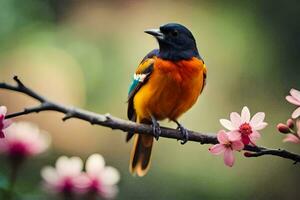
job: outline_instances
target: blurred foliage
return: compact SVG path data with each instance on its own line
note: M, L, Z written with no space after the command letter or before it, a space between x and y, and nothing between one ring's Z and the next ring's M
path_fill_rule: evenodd
M300 5L299 1L269 1L237 1L233 0L223 1L218 0L210 1L153 1L39 0L0 0L0 66L1 80L10 81L13 75L17 74L27 84L51 99L102 113L109 112L117 116L126 118L126 105L127 87L135 68L143 56L157 45L153 39L143 33L143 29L155 27L167 22L174 21L187 25L194 33L201 53L208 67L208 82L204 92L197 104L181 120L187 128L207 132L215 132L221 128L217 120L226 117L232 111L240 111L243 105L248 105L252 112L265 111L269 125L259 144L272 147L286 148L300 153L299 145L281 143L282 136L275 131L276 124L287 119L293 109L283 98L291 87L300 88L300 61L299 57L300 41L299 35ZM130 175L128 171L128 161L131 144L125 144L125 134L100 127L93 127L84 122L73 120L64 123L60 122L61 115L54 113L42 113L38 115L23 116L17 119L32 121L51 133L53 140L52 151L41 157L33 158L26 163L20 174L16 190L22 195L21 199L45 199L46 195L40 188L40 168L47 164L53 164L59 154L78 155L86 158L90 153L99 152L106 158L108 164L120 169L122 177L118 199L291 199L295 199L300 196L298 188L300 182L299 167L284 159L269 157L246 159L240 154L233 169L223 166L221 158L212 156L207 151L208 147L190 143L182 146L174 140L161 139L155 145L151 172L145 178L139 179ZM10 113L35 103L26 97L5 91L0 91L0 103L8 106ZM6 175L10 173L5 158L1 158L0 173ZM176 126L167 122L165 125ZM0 179L1 186L4 179Z

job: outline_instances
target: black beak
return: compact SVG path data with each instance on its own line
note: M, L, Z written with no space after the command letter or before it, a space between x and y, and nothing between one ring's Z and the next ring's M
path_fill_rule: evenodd
M164 34L158 29L148 29L144 31L144 32L153 36L156 38L160 39L164 39Z

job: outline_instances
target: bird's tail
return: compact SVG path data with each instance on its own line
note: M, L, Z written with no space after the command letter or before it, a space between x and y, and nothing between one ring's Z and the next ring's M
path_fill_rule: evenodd
M151 155L153 143L153 136L139 134L135 134L134 137L134 141L133 146L131 152L129 169L131 174L137 174L137 176L144 176L148 171L150 166L151 160ZM137 119L137 123L139 123L139 119Z

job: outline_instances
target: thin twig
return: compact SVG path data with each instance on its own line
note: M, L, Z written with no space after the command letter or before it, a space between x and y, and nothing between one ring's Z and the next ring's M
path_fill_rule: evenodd
M54 111L62 113L65 115L62 119L65 121L69 119L74 118L80 119L88 122L93 125L98 125L108 127L112 129L118 129L124 132L133 132L141 134L146 134L153 135L152 128L151 126L143 124L139 124L126 120L121 119L107 114L99 114L74 107L66 106L51 101L45 98L23 84L17 76L13 77L17 84L16 85L12 85L5 83L0 83L0 88L18 92L22 93L35 99L41 103L36 106L24 109L24 111L19 112L10 114L6 116L7 119L15 117L32 113L36 113L44 111ZM245 156L248 157L257 157L265 155L269 155L276 156L288 159L294 161L295 163L300 162L300 155L285 150L277 149L271 149L264 147L246 145L244 149L246 151ZM205 134L189 130L189 141L198 142L202 144L214 144L218 143L217 139L215 134ZM183 138L179 130L168 128L162 127L161 137L170 138L180 140Z

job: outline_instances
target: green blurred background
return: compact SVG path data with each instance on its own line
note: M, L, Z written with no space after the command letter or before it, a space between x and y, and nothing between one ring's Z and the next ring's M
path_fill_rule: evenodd
M179 22L190 28L194 34L201 54L208 68L208 79L207 86L196 105L180 120L189 129L206 132L215 132L220 129L219 118L227 118L231 111L240 111L245 104L252 112L265 111L269 125L263 132L259 145L287 149L300 153L299 145L282 143L283 136L276 132L276 124L286 120L294 108L285 101L284 97L292 86L300 90L300 30L299 26L300 14L300 1L258 1L220 1L128 1L64 0L0 0L0 73L1 81L11 82L12 76L17 75L28 85L51 99L66 104L70 104L100 113L108 113L126 119L126 102L128 87L133 72L144 55L157 46L154 39L143 33L144 29L157 27L165 22ZM17 186L17 191L24 194L22 199L47 199L46 195L40 188L40 168L45 165L53 164L59 155L77 155L85 159L89 154L97 152L105 157L108 165L116 167L121 173L120 192L117 199L289 199L300 199L299 185L300 181L299 165L293 165L291 161L275 157L245 158L239 153L233 168L226 167L220 157L212 156L208 151L209 145L202 146L196 143L189 143L183 146L176 141L162 138L154 146L152 168L145 178L132 177L127 170L131 143L125 143L125 134L120 131L94 126L78 120L61 121L62 114L50 112L37 114L25 116L16 119L36 122L40 128L48 131L52 136L53 143L50 151L43 155L29 160L21 171ZM33 105L34 101L22 95L0 90L0 104L7 105L9 112L20 111L24 106ZM1 157L0 174L7 174L9 170L5 160ZM171 122L162 124L175 127Z

